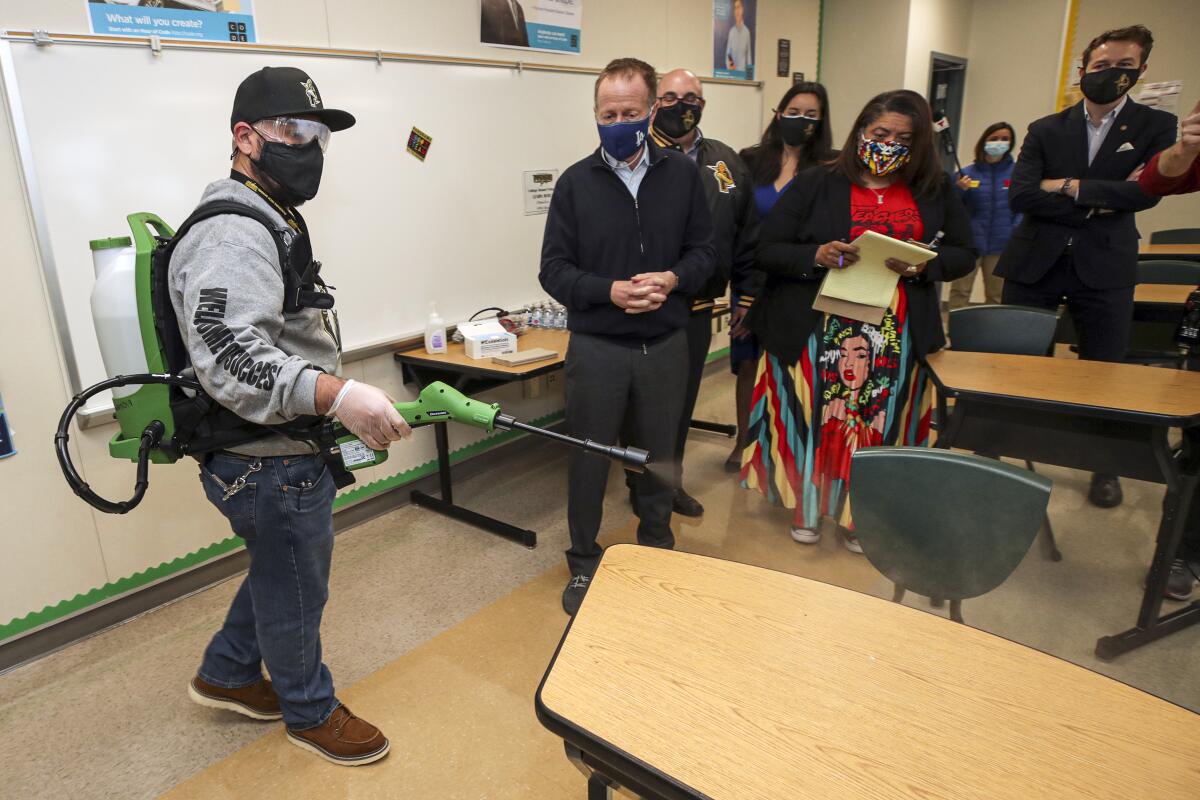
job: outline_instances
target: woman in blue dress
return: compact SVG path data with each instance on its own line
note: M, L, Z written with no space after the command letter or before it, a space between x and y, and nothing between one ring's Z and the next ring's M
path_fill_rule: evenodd
M801 81L792 85L782 97L759 143L743 150L740 154L754 175L754 196L759 219L765 220L779 198L797 174L808 167L831 160L838 153L831 148L828 95L821 83ZM730 366L737 377L735 397L738 428L737 443L726 462L726 471L739 471L749 423L750 406L757 366L761 353L756 337L745 327L744 319L754 300L753 295L736 295L732 296Z

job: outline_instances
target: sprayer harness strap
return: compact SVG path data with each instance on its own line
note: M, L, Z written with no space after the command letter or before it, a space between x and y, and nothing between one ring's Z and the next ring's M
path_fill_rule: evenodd
M215 201L199 207L181 224L171 239L164 241L154 256L156 268L162 270L162 275L154 284L155 323L158 328L159 341L163 343L166 362L171 372L177 374L190 364L186 346L179 335L166 275L174 250L196 224L216 216L231 214L248 217L259 222L270 232L277 248L281 268L286 277L288 268L288 248L274 222L263 212L245 204L231 201ZM200 424L210 418L210 412L216 410L214 401L204 393L197 393L190 402L178 407L192 406L192 413L178 415L173 443L190 443Z
M314 446L330 468L339 488L353 482L353 477L332 454L334 442L325 418L305 417L281 425L259 426L241 419L222 407L205 392L197 391L191 396L177 390L172 392L172 405L175 416L175 431L169 442L159 445L176 456L195 455L253 440L269 433L278 433ZM269 231L276 244L285 285L284 313L293 312L299 307L330 308L334 300L328 293L311 291L304 281L306 273L298 273L291 264L295 257L274 221L263 211L243 203L232 201L215 201L196 208L169 240L163 240L153 257L155 275L152 284L155 325L168 369L172 374L180 374L190 366L190 359L180 333L169 290L169 266L174 250L194 225L201 221L225 214L239 215L256 220ZM311 251L303 246L299 257L311 263ZM306 299L313 296L322 302L306 303Z
M285 207L263 189L259 183L248 176L236 170L231 170L230 179L240 183L248 189L259 196L275 209L293 231L300 234L306 234L307 230L302 218L295 209Z

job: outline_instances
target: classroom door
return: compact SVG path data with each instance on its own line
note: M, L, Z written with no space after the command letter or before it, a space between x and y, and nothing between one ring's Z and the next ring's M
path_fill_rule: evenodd
M929 90L928 97L935 121L944 116L949 122L949 130L938 135L939 153L944 169L949 172L957 170L956 154L959 148L963 99L965 91L965 78L968 60L958 57L932 52ZM972 159L969 153L957 161L969 163Z

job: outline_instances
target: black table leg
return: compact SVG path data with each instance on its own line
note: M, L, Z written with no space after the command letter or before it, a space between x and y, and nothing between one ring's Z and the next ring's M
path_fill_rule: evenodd
M439 477L441 497L437 498L418 490L413 490L410 496L413 503L433 510L452 518L522 544L531 549L536 547L537 540L535 531L520 528L459 506L453 503L448 433L445 423L434 425L438 460Z
M702 420L691 419L689 423L689 427L699 430L722 434L729 437L735 437L738 429L735 425L711 422Z
M1147 580L1136 627L1116 635L1103 637L1097 641L1095 654L1103 660L1109 660L1189 626L1200 622L1200 601L1163 617L1159 617L1172 561L1178 549L1189 510L1200 480L1196 462L1200 457L1196 443L1197 436L1192 430L1185 433L1183 453L1174 458L1168 448L1164 432L1157 445L1167 487L1155 550Z
M588 792L587 796L588 800L611 800L613 795L609 786L603 777L594 772L588 779Z

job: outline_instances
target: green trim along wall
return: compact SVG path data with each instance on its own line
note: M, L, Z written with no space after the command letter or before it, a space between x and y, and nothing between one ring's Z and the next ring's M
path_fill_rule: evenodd
M170 576L193 568L242 547L242 539L232 536L193 552L102 586L0 625L0 643ZM436 458L408 470L354 489L338 496L334 503L334 511L346 506L381 494L437 472ZM508 431L484 438L451 453L451 463L457 463L529 434ZM562 420L565 413L560 410L534 420L531 425L544 426ZM710 360L719 354L710 354Z
M719 359L730 355L730 348L729 346L710 352L706 358L706 364L711 363Z
M817 32L817 51L816 74L814 80L819 83L821 79L821 64L823 28L823 23L825 0L820 0L818 9Z

